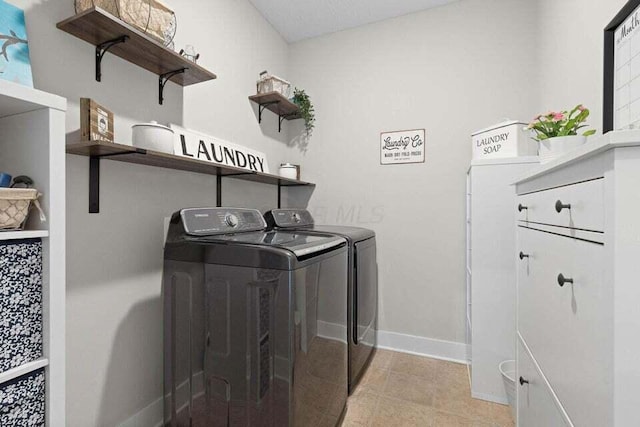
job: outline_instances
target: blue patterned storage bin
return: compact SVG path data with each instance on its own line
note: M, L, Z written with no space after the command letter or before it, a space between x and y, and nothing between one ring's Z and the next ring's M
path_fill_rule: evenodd
M42 298L42 243L39 239L0 241L0 373L36 360L42 356L43 338Z
M44 369L41 369L19 377L6 383L0 384L0 426L5 427L39 427L45 425L45 378Z

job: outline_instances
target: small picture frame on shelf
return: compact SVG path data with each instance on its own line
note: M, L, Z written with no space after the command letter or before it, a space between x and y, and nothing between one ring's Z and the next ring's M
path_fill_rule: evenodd
M630 0L625 5L607 26L604 31L604 80L603 103L603 133L614 130L640 129L640 78L640 49L640 0Z
M97 103L93 100L88 98L81 98L80 102L81 122L81 141L93 141L114 142L114 117L113 113Z

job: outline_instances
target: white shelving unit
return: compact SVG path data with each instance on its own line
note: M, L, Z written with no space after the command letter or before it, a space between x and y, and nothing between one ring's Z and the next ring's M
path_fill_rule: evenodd
M66 426L65 413L65 122L66 102L64 98L0 79L0 171L15 175L28 175L34 180L36 188L44 195L40 201L48 220L41 224L36 215L32 215L24 231L10 231L0 232L0 241L41 237L43 246L43 358L0 374L0 384L46 366L46 418L48 426Z
M467 353L472 397L507 404L507 398L499 368L501 361L515 358L516 334L516 314L515 213L516 199L515 188L512 184L517 178L538 163L538 157L521 157L517 158L473 161L467 175L467 241L466 261L467 304L466 319Z

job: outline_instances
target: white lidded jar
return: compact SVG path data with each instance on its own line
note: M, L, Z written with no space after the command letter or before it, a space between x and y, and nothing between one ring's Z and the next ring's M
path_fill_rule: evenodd
M150 123L134 124L132 128L133 137L132 138L133 146L150 150L173 154L174 152L174 132L171 128L159 124L155 121L151 121Z
M289 163L284 163L280 165L279 170L279 175L282 177L295 180L298 179L297 174L298 174L298 170L296 165Z

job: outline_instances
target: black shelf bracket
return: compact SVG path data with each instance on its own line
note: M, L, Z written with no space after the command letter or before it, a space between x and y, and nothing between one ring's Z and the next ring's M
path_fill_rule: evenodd
M96 81L101 82L101 63L104 56L107 52L110 49L114 46L126 42L129 37L125 35L120 37L98 44L95 49Z
M89 181L89 213L100 213L100 161L102 158L106 158L124 155L139 154L146 155L147 151L144 149L136 148L135 151L90 156Z
M282 187L280 181L278 182L277 197L277 208L280 209L281 209L281 189Z
M177 75L185 73L189 68L182 68L177 70L172 71L159 75L159 105L163 105L164 98L163 94L166 83L172 78Z
M299 116L298 115L298 113L293 113L289 114L280 114L279 117L279 125L278 132L280 133L282 128L282 124L284 120Z
M218 174L216 177L216 205L218 207L222 207L222 175Z
M261 123L262 119L262 114L263 112L268 106L278 104L281 102L279 101L269 101L271 102L260 103L259 106L259 123Z

